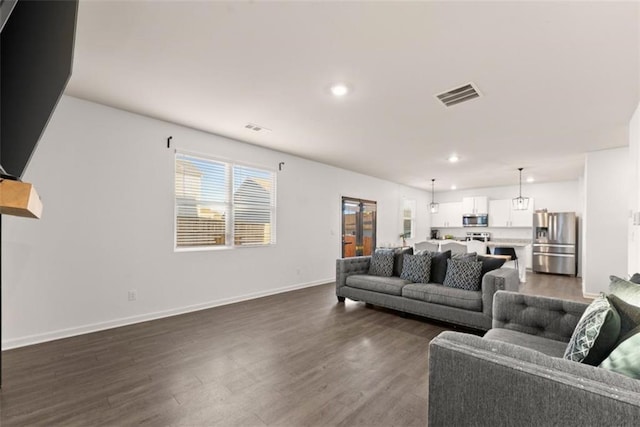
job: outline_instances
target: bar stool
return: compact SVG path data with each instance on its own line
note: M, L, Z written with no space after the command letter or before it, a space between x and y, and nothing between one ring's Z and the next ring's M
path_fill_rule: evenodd
M510 261L514 261L515 267L518 271L519 270L518 259L515 250L515 248L511 247L495 247L493 253L496 255L506 255L510 256Z

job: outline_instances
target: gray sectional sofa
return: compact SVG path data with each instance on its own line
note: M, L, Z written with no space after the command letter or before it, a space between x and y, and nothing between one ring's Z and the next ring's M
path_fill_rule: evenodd
M493 307L493 328L482 337L456 332L444 332L431 341L429 349L429 398L428 417L430 427L455 425L500 426L512 425L525 426L625 426L640 425L640 381L600 368L563 359L563 354L574 330L588 304L552 298L499 291L495 295Z
M370 256L357 257L338 259L336 265L336 294L340 302L346 298L396 310L486 331L492 327L492 313L493 297L496 291L501 290L518 291L519 281L517 269L501 268L487 272L482 279L480 292L448 287L433 283L412 283L397 276L383 277L368 274L371 260Z

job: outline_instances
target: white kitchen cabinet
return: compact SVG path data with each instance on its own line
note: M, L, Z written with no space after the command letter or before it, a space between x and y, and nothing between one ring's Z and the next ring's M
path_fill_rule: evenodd
M511 200L491 200L489 203L489 227L508 227L510 223L510 210Z
M462 203L462 213L475 215L480 214L484 214L488 213L488 198L484 196L479 196L475 197L464 197Z
M496 200L491 200L489 203L489 227L533 227L534 200L530 197L529 202L528 210L514 210L512 206L512 199Z
M510 212L511 220L511 227L533 227L533 215L534 209L533 207L534 201L531 197L529 200L529 205L527 210L515 210L512 208Z
M462 227L462 202L451 202L449 203L440 203L438 213L431 214L431 227L434 228L457 227Z

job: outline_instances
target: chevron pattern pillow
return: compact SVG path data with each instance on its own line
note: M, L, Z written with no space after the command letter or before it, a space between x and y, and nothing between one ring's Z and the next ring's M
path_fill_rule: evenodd
M618 339L620 331L620 317L603 292L586 308L574 331L563 356L566 359L591 365L598 365L605 359L613 348Z
M480 291L480 281L482 265L482 261L468 260L462 260L448 259L446 275L443 283L445 286L474 291Z

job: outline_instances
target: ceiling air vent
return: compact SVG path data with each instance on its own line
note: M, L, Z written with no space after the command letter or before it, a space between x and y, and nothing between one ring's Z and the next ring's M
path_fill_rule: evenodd
M479 92L472 83L470 83L465 85L448 91L435 96L444 104L447 107L476 98L480 96Z
M267 132L271 132L271 129L255 124L251 123L247 123L245 126L245 128L258 132L263 131Z

